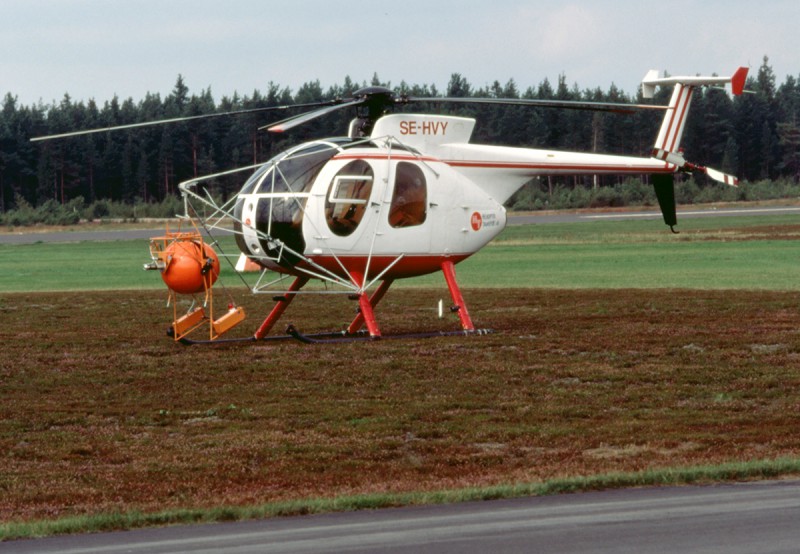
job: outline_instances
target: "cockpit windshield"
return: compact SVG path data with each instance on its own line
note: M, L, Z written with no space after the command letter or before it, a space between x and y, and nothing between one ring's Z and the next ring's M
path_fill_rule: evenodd
M337 153L337 145L333 142L324 141L312 143L294 151L283 152L266 163L261 167L250 177L241 190L239 194L266 193L307 192L322 166Z
M253 252L257 250L275 258L280 265L293 265L294 260L290 252L302 253L305 246L302 234L303 211L311 188L320 170L339 150L339 140L313 142L280 154L260 167L248 180L240 191L234 213L237 220L269 236L272 240L257 239L260 245L246 244L240 233L236 235L241 250Z

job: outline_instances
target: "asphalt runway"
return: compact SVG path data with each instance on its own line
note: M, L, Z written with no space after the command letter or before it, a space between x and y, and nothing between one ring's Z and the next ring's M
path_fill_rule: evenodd
M77 227L73 230L54 232L28 232L0 233L0 244L34 244L40 242L53 243L62 242L60 243L91 241L102 241L133 240L140 239L147 240L151 237L164 234L164 228L160 228L133 230L83 230Z
M505 500L285 518L248 522L176 527L0 543L0 552L21 554L158 553L229 554L264 553L449 553L472 554L492 552L617 553L655 554L674 553L797 553L800 549L800 481L775 481L742 484L634 489Z
M509 225L557 223L566 222L638 219L649 219L662 220L662 214L656 210L648 210L646 211L612 211L608 212L596 211L574 212L545 212L541 214L509 215ZM677 213L679 228L681 219L685 218L706 217L727 217L732 216L800 214L800 206L770 206L768 207L741 207L719 208L689 208L679 209Z

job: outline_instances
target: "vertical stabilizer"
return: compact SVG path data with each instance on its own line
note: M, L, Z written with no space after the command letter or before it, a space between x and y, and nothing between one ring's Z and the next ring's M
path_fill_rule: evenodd
M672 96L654 146L653 156L674 164L673 160L668 159L669 154L679 152L680 144L692 98L694 86L678 83L674 87Z
M656 86L653 82L657 80L659 76L658 70L650 70L645 76L642 81L642 93L644 98L648 99L652 99L655 94Z
M655 158L680 167L686 164L680 151L680 144L691 102L694 89L700 86L723 86L730 83L733 95L742 95L748 71L747 67L739 67L732 76L725 77L711 76L683 76L658 78L658 71L649 71L642 82L642 90L645 97L652 98L656 86L674 85L673 93L651 154Z

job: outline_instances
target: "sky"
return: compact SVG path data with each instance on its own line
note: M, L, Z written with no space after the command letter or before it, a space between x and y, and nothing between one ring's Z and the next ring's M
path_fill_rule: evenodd
M570 86L608 90L611 84L632 95L648 69L666 70L672 75L716 74L729 75L740 65L749 66L754 75L766 55L780 85L788 75L800 76L800 3L796 0L676 0L653 2L646 0L524 0L405 0L388 2L341 0L1 0L0 5L0 95L12 94L23 105L60 103L66 93L75 101L95 100L101 105L112 98L142 100L148 92L168 96L180 74L193 94L209 88L214 99L266 91L270 82L296 91L302 84L318 80L323 88L343 84L346 76L356 83L369 82L376 73L382 82L433 85L443 92L453 73L460 73L475 89L513 79L520 92L547 79L554 84L562 74Z

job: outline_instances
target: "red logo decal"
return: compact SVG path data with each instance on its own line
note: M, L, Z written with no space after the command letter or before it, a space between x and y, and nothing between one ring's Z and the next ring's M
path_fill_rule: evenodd
M482 226L482 218L480 213L474 212L471 217L471 226L474 231L479 231Z

